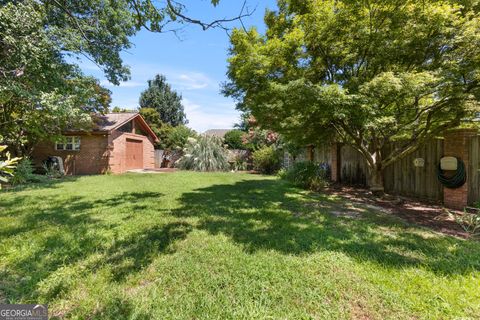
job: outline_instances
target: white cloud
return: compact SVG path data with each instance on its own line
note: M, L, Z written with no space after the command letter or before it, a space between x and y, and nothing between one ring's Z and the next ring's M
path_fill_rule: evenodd
M220 110L207 110L202 106L184 98L183 103L187 117L189 121L188 126L201 133L209 129L224 129L233 128L234 123L238 122L239 116L238 112L234 108L233 103L229 108L219 107Z
M186 72L178 74L170 72L166 74L167 80L180 90L195 90L204 89L212 85L213 81L209 77L202 73L194 72Z

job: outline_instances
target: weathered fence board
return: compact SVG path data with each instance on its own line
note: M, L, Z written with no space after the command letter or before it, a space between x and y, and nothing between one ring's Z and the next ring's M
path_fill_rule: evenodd
M367 167L364 159L360 152L349 146L342 146L340 152L341 165L340 168L340 181L343 183L359 185L367 185Z
M385 183L385 190L390 193L398 194L408 196L412 196L432 200L443 200L443 195L442 186L437 179L437 167L440 159L443 154L443 141L439 139L435 139L422 146L415 152L394 163L385 169L385 173L384 177ZM424 159L424 166L416 167L413 162L417 158Z
M480 181L479 177L480 159L479 155L480 149L479 145L480 141L479 136L476 136L471 138L469 146L469 158L467 172L467 179L469 186L468 202L471 206L476 203L480 200Z
M444 155L444 139L435 139L428 142L413 153L385 168L384 176L385 190L389 193L426 199L439 201L443 200L443 187L437 177L437 172L440 160ZM343 145L340 149L340 182L347 184L367 185L367 168L365 160L359 152L352 147ZM466 164L469 187L468 196L468 203L472 205L480 200L480 136L474 136L469 141L468 149L469 158ZM314 161L319 163L325 162L331 165L332 157L332 146L327 143L322 146L316 146L314 150ZM305 150L293 162L290 156L289 164L300 161L305 161L309 151ZM416 167L413 163L416 158L424 159L424 165Z
M163 158L164 150L155 150L155 168L160 168L162 163Z

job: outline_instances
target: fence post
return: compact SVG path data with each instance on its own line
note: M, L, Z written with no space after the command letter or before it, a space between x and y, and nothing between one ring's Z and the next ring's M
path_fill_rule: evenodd
M479 133L477 129L454 129L448 131L445 133L444 148L444 156L451 156L459 158L464 162L467 169L469 166L470 157L469 152L469 143L471 138ZM449 208L456 209L462 209L468 205L469 183L471 172L467 172L467 181L461 188L451 189L445 187L443 188L444 198L444 205Z
M333 143L330 148L331 160L331 180L334 182L340 182L340 171L341 167L340 148L341 146L337 143Z

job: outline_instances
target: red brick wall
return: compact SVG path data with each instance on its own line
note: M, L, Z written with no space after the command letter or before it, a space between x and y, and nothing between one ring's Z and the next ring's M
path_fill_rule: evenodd
M108 163L109 153L107 149L107 135L80 135L81 139L80 151L69 151L55 150L55 143L53 142L45 141L37 144L33 150L32 159L36 167L41 167L44 160L45 160L50 156L60 156L63 160L66 174L71 175L77 175L100 174L105 173L108 169Z
M469 162L469 144L470 138L478 133L478 130L466 129L458 129L456 130L451 130L445 134L444 149L444 156L452 156L460 158L465 164L467 167ZM462 187L455 189L444 188L444 205L449 208L456 209L463 209L468 203L468 196L469 174L467 171L467 182Z
M42 167L42 162L50 156L59 156L63 158L66 174L71 175L98 174L102 174L107 172L118 173L124 173L126 170L126 139L142 140L143 149L143 168L154 168L155 164L154 144L152 138L141 135L132 133L126 133L114 130L111 134L92 135L81 135L81 145L79 151L63 151L55 150L55 143L51 142L43 142L38 144L33 151L32 156L35 166ZM135 132L136 123L134 122L133 131Z
M110 171L117 174L126 172L126 161L125 157L126 149L126 139L142 140L143 144L143 156L144 168L154 168L154 145L151 139L144 136L131 133L125 133L117 131L114 131L108 138L110 148L112 148L109 165L110 167Z

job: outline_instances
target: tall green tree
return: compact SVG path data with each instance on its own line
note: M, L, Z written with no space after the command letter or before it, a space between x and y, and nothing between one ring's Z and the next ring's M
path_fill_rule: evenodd
M101 112L107 109L110 99L110 92L99 85L96 79L84 76L75 65L66 63L61 54L62 47L60 43L54 40L44 26L46 15L44 11L38 10L39 4L33 1L26 1L15 4L11 3L0 6L0 130L2 134L1 143L8 145L10 151L16 155L26 153L37 140L46 138L53 139L67 127L84 128L91 124L89 112Z
M149 109L153 109L157 112L162 123L168 124L172 126L176 126L188 123L182 102L182 96L174 90L171 87L167 82L166 77L162 75L156 75L154 79L148 81L148 88L141 93L139 102L141 109L147 108ZM152 111L148 109L148 114ZM143 114L147 114L144 110Z
M89 112L102 112L106 110L110 101L110 92L99 85L96 79L84 76L75 62L75 57L83 57L91 61L103 70L109 81L115 84L129 79L129 69L123 62L120 55L122 51L131 47L130 38L143 28L155 32L175 32L187 24L197 24L204 30L212 28L225 28L227 23L241 18L250 14L244 5L239 14L229 19L223 19L205 22L186 14L187 8L179 1L153 2L149 0L125 0L115 1L93 0L26 0L18 1L0 0L0 132L4 135L0 142L8 145L13 153L26 153L37 140L46 138L53 139L68 127L85 128L91 125ZM211 5L217 5L219 0L211 0Z
M480 86L480 2L476 0L423 1L373 0L350 1L346 0L278 0L278 11L268 11L265 16L267 31L263 36L255 29L237 30L232 34L228 74L231 81L224 86L225 93L238 99L240 108L252 113L262 126L270 128L299 143L310 143L332 138L350 145L362 154L369 168L369 184L373 189L383 190L383 170L399 159L414 151L427 140L476 116L479 110ZM385 147L393 141L398 141L393 149Z

